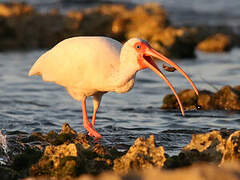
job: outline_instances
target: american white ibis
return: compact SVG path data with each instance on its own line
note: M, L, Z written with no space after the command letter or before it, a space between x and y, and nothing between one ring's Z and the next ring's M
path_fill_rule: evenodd
M195 85L187 75L178 65L155 50L144 40L137 38L132 38L122 45L121 43L113 39L106 37L74 37L62 41L50 50L43 54L35 63L29 72L29 76L34 75L41 75L44 81L53 82L65 87L70 95L75 99L82 102L83 124L84 128L90 133L88 134L97 138L101 138L101 136L94 128L96 113L100 104L102 96L109 91L111 92L124 93L129 91L133 87L135 80L135 76L138 71L146 68L150 69L163 79L171 89L176 97L183 116L184 114L183 107L179 98L171 84L152 59L152 57L159 59L170 65L179 71L188 80L195 91L198 95L198 91ZM93 110L92 123L89 122L86 109L86 98L93 95Z

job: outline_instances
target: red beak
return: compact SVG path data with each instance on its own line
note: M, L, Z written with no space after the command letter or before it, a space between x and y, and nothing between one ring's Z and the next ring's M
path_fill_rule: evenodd
M176 97L177 100L179 104L181 112L184 117L184 110L181 102L174 88L167 78L165 76L160 70L153 60L149 57L146 56L151 56L161 60L167 63L172 66L180 72L189 82L193 88L196 94L198 95L198 91L195 85L186 73L175 63L152 48L151 47L147 48L144 54L146 57L143 58L143 63L150 69L163 79L167 84L170 88Z

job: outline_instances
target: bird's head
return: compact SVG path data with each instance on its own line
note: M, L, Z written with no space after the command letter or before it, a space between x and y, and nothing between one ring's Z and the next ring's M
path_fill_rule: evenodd
M150 69L163 79L171 89L176 97L183 115L184 115L184 111L180 100L172 85L171 84L165 76L160 70L156 63L154 62L152 58L154 58L162 61L168 64L173 67L181 73L190 83L197 95L198 95L198 91L196 87L192 81L186 73L174 62L155 50L151 47L147 41L137 38L133 38L129 40L123 45L123 47L122 51L124 51L129 58L126 58L126 60L131 61L139 68L136 70L140 70L148 68Z

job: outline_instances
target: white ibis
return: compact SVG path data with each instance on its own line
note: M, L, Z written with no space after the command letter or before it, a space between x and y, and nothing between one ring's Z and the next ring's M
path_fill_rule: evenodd
M41 56L34 64L29 72L29 76L36 75L41 75L44 81L53 82L66 88L69 94L75 99L82 102L83 124L84 128L89 132L88 134L97 138L101 138L101 136L94 128L96 113L99 107L103 95L108 92L126 93L134 86L136 72L148 68L150 69L163 79L171 89L176 97L180 107L183 117L184 115L184 111L180 100L172 85L160 70L153 60L152 57L159 59L170 65L176 69L188 80L195 91L198 95L198 90L194 84L184 71L175 63L155 50L144 40L137 38L132 38L122 45L121 43L113 39L106 37L73 37L62 41ZM89 122L86 107L86 98L93 95L93 110L92 123Z

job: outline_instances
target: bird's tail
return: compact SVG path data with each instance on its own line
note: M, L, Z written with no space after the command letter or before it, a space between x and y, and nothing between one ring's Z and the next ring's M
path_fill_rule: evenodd
M28 73L28 76L36 75L40 75L41 74L38 69L38 62L35 62L31 68Z
M41 66L42 62L45 58L46 54L45 56L46 52L45 54L41 55L37 60L32 66L28 73L28 76L37 75L41 75L41 68L42 70Z

